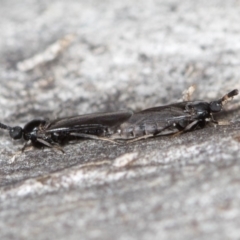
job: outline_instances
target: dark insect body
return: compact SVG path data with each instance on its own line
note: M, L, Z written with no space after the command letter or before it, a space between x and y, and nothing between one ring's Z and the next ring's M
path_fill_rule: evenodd
M236 89L221 97L223 98L211 102L199 101L188 101L157 107L150 108L133 114L128 120L121 124L116 134L111 135L111 139L131 139L134 141L145 138L161 135L173 134L177 134L196 129L197 128L203 128L206 124L206 122L212 122L217 124L219 123L213 119L213 114L222 111L222 108L225 103L234 96L238 94L238 90Z
M8 130L12 139L23 139L27 142L31 140L32 146L39 147L45 146L58 148L62 150L59 146L69 141L79 139L94 139L108 141L116 143L117 140L135 141L140 139L169 134L178 134L198 128L203 128L208 121L218 124L213 118L213 114L221 111L224 104L230 99L238 94L238 90L235 89L217 100L211 102L199 101L188 101L157 107L151 108L135 113L131 111L123 111L108 113L97 113L64 118L52 121L48 121L40 119L30 121L22 128L18 126L13 127L0 123L0 128Z
M11 138L16 139L22 139L22 138L26 141L31 141L32 145L36 147L46 146L51 147L57 147L71 140L82 139L99 139L108 141L113 142L113 141L107 138L107 137L115 132L117 127L126 120L133 114L132 111L118 111L120 112L104 113L99 113L83 115L76 116L59 119L52 121L48 121L39 119L33 120L29 122L22 128L18 126L12 127L8 126L4 124L0 123L0 128L8 130Z

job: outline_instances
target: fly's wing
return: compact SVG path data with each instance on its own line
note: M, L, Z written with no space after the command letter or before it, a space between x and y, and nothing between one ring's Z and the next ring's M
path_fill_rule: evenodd
M186 104L190 102L182 102L179 103L163 106L146 109L142 111L135 113L126 121L121 124L116 133L111 136L112 139L132 139L141 138L145 136L152 136L162 134L160 135L171 134L177 132L178 130L175 125L176 124L188 122L192 118L191 114L186 111Z
M143 110L137 113L155 112L160 112L164 111L168 112L170 111L179 112L183 112L185 110L186 106L186 104L193 103L189 101L185 101L183 102L182 102L166 105L155 107L150 108Z
M155 107L143 110L134 114L127 122L131 124L141 124L154 122L157 123L161 123L161 122L165 124L166 122L170 123L171 122L176 122L187 118L192 116L189 113L185 111L186 109L186 104L191 102L179 102L181 103L177 103L163 106Z
M132 116L133 112L131 111L117 111L119 112L103 113L98 113L82 115L64 118L55 120L47 124L46 128L46 132L56 132L61 131L61 132L73 130L76 131L80 131L86 129L98 129L100 130L104 128L111 128L119 126L122 123L127 120Z

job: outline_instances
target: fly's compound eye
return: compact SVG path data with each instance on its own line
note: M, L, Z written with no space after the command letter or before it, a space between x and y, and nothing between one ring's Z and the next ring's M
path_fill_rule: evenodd
M220 112L222 109L222 104L216 101L214 101L210 103L210 111L213 112Z
M23 129L21 127L17 126L15 127L14 127L9 130L10 137L16 140L17 139L21 139L22 137Z

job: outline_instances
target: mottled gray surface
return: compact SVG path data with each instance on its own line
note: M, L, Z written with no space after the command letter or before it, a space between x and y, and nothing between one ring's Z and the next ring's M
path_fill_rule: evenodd
M209 0L205 1L177 0L173 1L133 0L112 1L102 0L83 1L72 0L68 1L2 0L0 4L0 118L2 122L13 125L18 124L23 125L30 120L37 117L53 118L93 112L112 111L129 108L136 110L177 101L186 88L193 84L198 86L193 98L212 100L235 88L240 89L240 14L240 1ZM232 126L212 126L176 137L161 137L118 146L107 142L93 141L82 141L64 147L65 154L57 153L49 149L27 151L22 154L17 153L22 145L21 141L13 142L5 131L0 131L0 239L102 239L106 240L159 239L240 239L240 166L239 162L240 138L240 97L236 97L218 118L234 121Z

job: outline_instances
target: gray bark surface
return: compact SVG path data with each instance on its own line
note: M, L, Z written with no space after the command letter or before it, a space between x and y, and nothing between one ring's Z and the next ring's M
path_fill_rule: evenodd
M126 109L138 110L178 101L189 86L195 84L197 89L192 98L209 101L217 99L232 89L240 89L240 13L240 1L210 0L206 1L128 0L117 1L101 0L82 1L72 0L68 1L2 0L0 6L0 122L13 126L18 125L22 126L34 118L55 118L95 112L116 111ZM64 154L48 149L31 149L19 154L23 141L13 141L6 131L0 130L0 239L102 239L106 240L191 239L240 239L240 160L239 156L240 136L240 102L238 96L225 106L225 111L215 117L219 119L233 121L229 126L211 126L175 137L167 136L138 141L130 144L120 145L94 140L85 140L64 146Z

